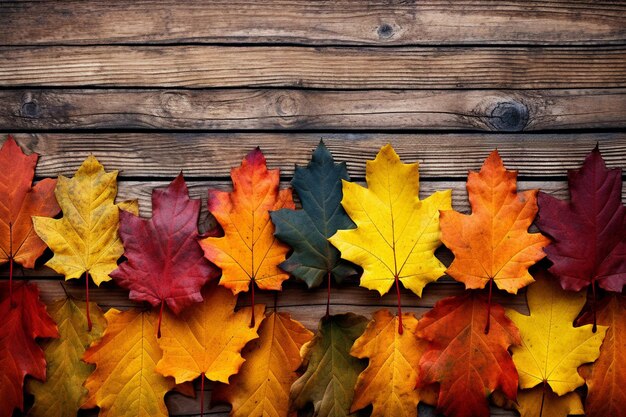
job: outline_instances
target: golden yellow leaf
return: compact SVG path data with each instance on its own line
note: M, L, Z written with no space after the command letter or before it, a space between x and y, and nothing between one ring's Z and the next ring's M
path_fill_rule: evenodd
M525 390L519 390L516 401L508 400L501 391L495 391L491 397L494 404L500 407L508 409L515 409L520 413L520 417L536 417L541 415L543 417L566 417L570 415L581 415L585 414L580 396L575 392L568 393L562 396L558 396L548 387L539 386L534 388Z
M108 324L102 339L87 350L83 357L86 363L96 364L96 369L88 378L84 386L89 390L88 398L82 408L100 407L100 417L168 417L168 411L164 402L164 395L175 386L173 379L164 377L155 371L155 366L162 353L158 345L154 329L156 325L157 313L133 309L122 312L111 308L105 315Z
M360 359L369 358L368 367L358 376L351 411L354 412L373 404L372 417L417 417L417 406L420 401L430 404L436 404L437 393L430 387L415 389L419 371L419 361L426 347L426 342L415 335L418 321L412 313L404 313L403 322L406 331L400 334L396 331L399 319L384 309L377 311L363 334L357 339L352 347L350 354Z
M451 190L439 191L424 200L419 199L418 163L403 164L390 144L383 147L373 161L368 161L366 165L366 177L368 188L343 180L343 194L342 205L358 228L349 230L340 230L328 240L340 250L342 258L361 266L363 270L360 285L369 289L376 290L383 296L395 282L399 295L399 282L419 296L427 283L434 281L444 274L445 266L435 257L434 252L440 244L439 210L451 210Z
M296 372L302 362L300 354L300 347L312 339L313 334L298 322L291 319L290 315L286 313L272 313L265 318L259 329L259 338L247 344L242 354L246 361L238 373L230 378L229 384L217 384L214 388L212 394L212 403L229 402L232 406L231 417L248 417L252 416L275 417L285 417L295 415L295 413L289 413L289 395L291 386L296 380L298 376Z
M77 412L84 401L87 391L82 385L95 368L81 360L82 356L91 343L100 339L106 325L104 316L100 309L93 302L91 309L93 326L90 332L86 332L86 303L70 298L66 298L54 302L48 306L48 312L57 324L60 338L46 340L43 344L47 365L46 382L41 382L35 379L29 379L27 383L27 389L35 398L34 406L29 410L29 416L36 417L75 417Z
M181 312L178 316L168 312L163 315L162 336L157 342L163 351L163 356L157 365L157 371L163 375L174 377L177 384L190 381L200 376L216 381L227 383L230 376L238 372L244 361L240 353L246 343L258 337L257 330L263 320L256 320L255 326L249 327L252 308L246 307L235 312L236 298L230 291L220 286L211 285L203 290L203 302L194 304ZM265 305L255 305L255 316L263 317Z
M109 274L117 267L117 261L123 253L123 247L118 234L118 214L120 205L114 204L117 191L117 171L106 173L103 167L92 154L83 163L71 179L59 175L55 191L55 195L64 215L61 219L33 216L35 231L52 250L55 255L45 264L64 276L66 280L80 277L84 273L88 273L96 284L110 280ZM136 203L125 203L121 208L137 213L137 207Z
M535 283L528 288L527 297L530 316L523 315L514 310L507 310L507 315L519 329L522 340L521 346L511 346L513 360L519 373L519 386L523 389L531 388L546 382L557 395L563 395L584 384L584 380L577 372L579 365L597 360L607 327L599 325L596 333L592 333L592 324L574 328L573 322L585 303L586 294L563 291L554 277L547 276L538 276Z

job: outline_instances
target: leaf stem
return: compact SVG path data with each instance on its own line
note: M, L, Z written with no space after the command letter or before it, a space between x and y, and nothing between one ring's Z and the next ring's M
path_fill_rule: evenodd
M255 281L253 277L251 280L251 306L252 306L250 328L256 327L255 326Z
M592 307L593 321L592 332L595 333L597 332L597 319L596 315L597 307L596 305L597 299L595 281L592 281Z
M397 275L395 275L395 283L397 295L398 309L398 332L401 336L403 333L402 315L401 304L401 299L400 290L399 279Z
M87 320L88 332L91 332L92 328L92 322L90 316L90 309L89 302L90 304L89 291L89 273L87 270L85 273L85 279L86 285L85 283L86 297L86 318Z
M539 408L539 417L542 417L543 415L543 406L546 399L546 386L547 384L545 380L543 382L543 389L541 392L541 408Z
M200 378L201 376L201 384L200 403L200 416L203 417L204 409L204 395L205 387L204 389L205 379L205 374L206 373L202 372Z
M161 302L159 314L158 318L157 331L157 338L161 338L161 326L163 313L164 307L164 299L162 299Z
M13 298L12 284L13 278L13 266L14 262L13 255L13 247L12 226L12 222L9 222L9 290L10 308L16 307Z
M487 311L486 324L484 331L484 334L488 334L490 330L490 315L492 299L493 279L494 278L490 278L489 282L488 301Z
M330 304L331 286L331 273L332 272L328 271L327 278L327 298L326 313L325 317L327 318L330 316L330 312L329 308Z

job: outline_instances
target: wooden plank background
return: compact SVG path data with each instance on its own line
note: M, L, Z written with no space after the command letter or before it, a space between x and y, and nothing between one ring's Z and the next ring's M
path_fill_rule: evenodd
M567 198L566 169L576 168L597 142L609 166L626 168L626 1L559 0L553 1L422 0L324 1L283 0L229 1L174 0L106 1L0 1L0 142L11 132L25 151L42 154L36 173L38 179L72 174L88 153L93 152L109 170L120 169L120 198L139 198L141 215L150 216L150 189L167 184L182 168L193 196L205 201L207 188L230 189L229 172L257 144L265 153L271 168L280 168L285 187L292 176L294 163L305 164L318 141L323 137L337 160L346 161L353 180L363 182L365 161L374 157L379 147L390 141L405 161L419 161L423 195L442 188L453 188L453 204L460 212L469 210L464 184L468 169L478 169L490 150L498 148L509 168L519 170L520 189L540 188L562 198ZM303 284L289 281L277 299L277 308L288 311L313 331L325 308L324 290L305 291ZM394 298L360 288L355 280L333 291L332 313L351 311L368 316L378 308L395 306ZM423 313L443 297L463 292L463 286L446 277L425 289L423 299L403 290L402 299L410 312ZM19 277L37 282L47 302L63 295L59 276L43 266L33 270L18 270ZM92 295L103 308L132 306L126 292L106 283ZM166 399L172 416L198 416L199 400L172 394ZM495 298L504 304L527 312L523 291L517 297L498 292ZM209 408L210 386L205 394L206 413L216 417L226 417L228 407ZM68 282L67 290L81 299L83 285ZM444 248L437 253L445 263L451 262L451 254ZM493 416L513 416L512 412L493 408ZM273 305L274 295L263 294L260 301ZM209 216L204 207L199 227L204 228ZM432 408L424 407L421 415L432 415ZM96 416L96 411L84 411L81 416ZM250 302L244 295L239 304Z

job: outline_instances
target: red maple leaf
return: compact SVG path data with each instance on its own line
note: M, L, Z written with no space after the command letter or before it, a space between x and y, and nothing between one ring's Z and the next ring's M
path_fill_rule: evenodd
M44 337L58 337L57 326L48 314L45 305L39 300L39 290L36 285L22 282L13 284L13 307L9 297L9 282L0 282L0 416L11 416L15 408L23 409L23 383L27 374L43 381L46 377L46 362L43 350L36 342L35 338Z
M539 213L536 223L539 228L553 239L553 243L544 249L548 258L553 264L548 270L559 279L563 289L578 291L592 285L595 292L595 284L609 291L621 292L626 282L626 210L621 200L622 186L621 169L607 169L597 146L586 158L582 168L568 172L571 201L562 201L542 192L538 196Z
M514 363L507 349L513 344L520 344L521 340L518 328L505 315L503 307L497 304L492 304L490 312L491 327L489 333L485 333L487 301L484 296L471 292L460 296L450 297L440 301L418 322L417 335L430 343L420 360L420 377L417 386L422 387L438 382L440 386L437 408L447 416L462 417L489 416L487 396L496 389L500 390L510 399L515 400L517 391L518 376Z
M200 200L191 200L182 173L167 188L152 190L153 215L151 219L143 219L125 211L120 211L120 226L119 231L125 250L124 255L128 259L109 275L121 286L130 290L129 298L138 301L147 301L153 306L161 305L157 334L159 334L162 313L165 303L176 314L193 303L202 302L201 288L209 279L216 278L219 274L218 269L207 261L198 242L198 229L197 225L201 204Z

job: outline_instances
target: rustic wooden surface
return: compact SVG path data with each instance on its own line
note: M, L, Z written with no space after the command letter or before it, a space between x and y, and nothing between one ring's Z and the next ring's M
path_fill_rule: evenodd
M72 174L90 151L110 169L120 169L119 199L139 198L141 215L150 216L150 189L167 184L181 169L189 181L191 194L206 203L207 188L230 189L229 172L254 146L261 146L271 168L280 168L283 186L287 186L295 164L305 164L318 141L323 138L338 161L346 161L352 179L363 183L365 161L374 157L379 147L390 141L405 161L419 161L422 197L437 189L452 188L454 208L469 212L464 183L468 170L477 169L491 150L498 147L508 168L519 170L519 189L540 188L561 198L567 198L566 170L578 167L587 153L598 143L609 166L626 168L626 1L557 0L553 1L422 0L316 1L290 0L227 1L175 0L102 1L98 0L0 1L0 143L12 132L23 149L41 154L36 179ZM301 283L289 281L276 300L277 309L288 311L313 331L325 310L325 290L306 291ZM369 316L378 308L395 308L395 295L382 297L351 282L333 290L332 313L351 311ZM421 315L442 298L463 292L463 286L445 277L427 286L421 299L403 289L402 297L407 309ZM41 287L43 300L50 301L65 294L58 275L42 265L34 270L17 270L18 279L30 279ZM104 309L131 307L126 291L106 283L91 295ZM171 393L166 400L172 416L198 416L199 400ZM516 297L497 291L497 302L527 312L523 291ZM207 416L226 417L228 406L209 409L211 386L204 392ZM65 290L81 299L84 286L78 281L65 283ZM443 247L436 254L449 264L452 254ZM274 306L273 294L259 294L260 301ZM199 227L206 228L210 218L204 207ZM493 416L513 416L513 412L492 408ZM420 415L432 416L432 408L423 408ZM80 416L93 417L96 411L83 411ZM239 304L250 303L244 294Z

